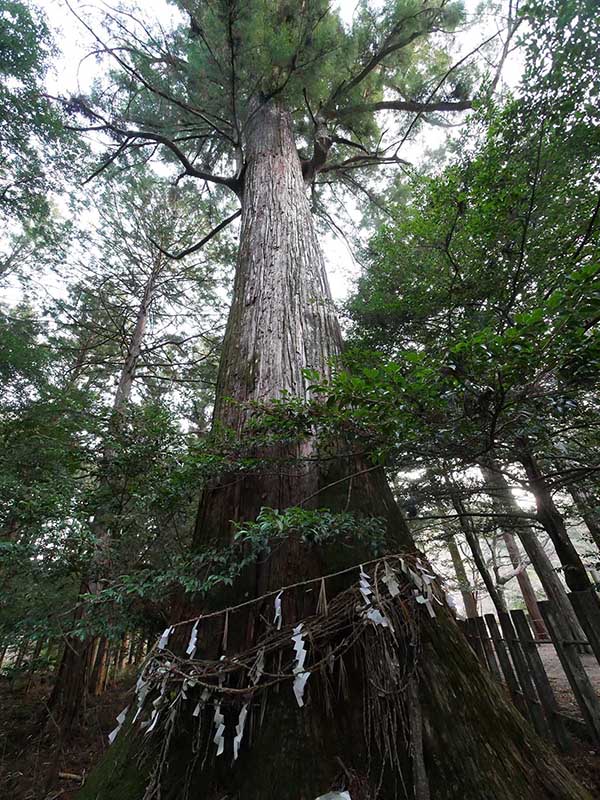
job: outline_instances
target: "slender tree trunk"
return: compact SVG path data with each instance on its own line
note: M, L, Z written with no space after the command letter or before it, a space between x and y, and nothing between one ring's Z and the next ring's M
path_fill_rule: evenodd
M562 583L539 540L535 531L525 518L497 462L491 459L487 462L479 464L493 502L499 513L506 514L519 538L530 561L539 578L548 599L552 601L557 609L561 618L566 622L574 639L582 641L586 638Z
M494 579L486 564L477 534L467 514L467 510L456 488L452 487L450 488L452 504L458 516L460 525L478 570L483 580L491 600L498 613L502 613L508 610L502 593L498 588Z
M35 660L39 658L41 652L44 645L44 639L38 639L35 643L34 649L32 655L32 662L29 668L27 682L25 688L25 692L29 692L33 684L33 677L35 669Z
M16 657L14 663L14 665L17 669L21 667L29 649L30 643L30 639L24 639L21 643L17 651Z
M552 540L559 559L564 570L567 586L573 591L584 591L592 587L584 565L568 534L563 519L554 502L550 488L531 449L527 446L520 452L520 459L528 478L530 490L535 498L538 519Z
M535 735L474 656L449 613L441 608L435 620L414 604L419 619L421 650L415 687L387 695L375 722L392 747L396 766L384 766L368 745L371 677L358 659L347 659L345 670L351 695L334 691L329 708L316 677L304 707L299 709L291 691L267 691L262 723L260 710L252 707L252 740L243 742L239 760L232 763L230 747L223 758L215 758L211 732L207 751L198 758L191 711L173 736L162 741L167 751L159 795L166 800L244 798L255 800L309 800L346 785L353 800L430 797L440 800L583 800L587 797ZM224 347L215 408L215 425L225 425L243 437L249 411L244 405L226 404L226 395L241 401L274 399L284 389L303 399L307 393L305 366L328 374L328 358L339 353L340 335L330 303L323 264L304 187L289 114L272 101L255 108L246 130L246 164L240 249L232 308ZM282 508L300 503L318 491L314 504L335 509L357 509L388 518L396 549L412 550L409 534L380 471L341 457L336 465L337 479L345 466L344 490L331 486L332 476L318 468L316 444L309 440L305 444L261 449L261 456L294 455L309 459L253 475L226 476L204 494L198 519L195 543L231 540L231 520L253 518L262 504ZM331 570L334 563L354 563L361 549L305 547L290 536L227 595L212 597L210 603L235 602ZM157 758L136 759L140 751L156 752L135 726L126 729L80 794L80 798L99 800L140 800L151 797L144 788ZM202 637L202 658L217 659L224 648L232 656L257 643L265 629L265 609L260 613L241 612L229 620L228 645L223 645L223 626L208 626ZM288 623L314 611L314 603L305 591L288 591L284 611ZM408 729L393 726L398 703L403 703ZM375 643L374 664L386 658L407 658L399 652L385 656ZM350 482L350 474L362 470L360 480Z
M460 550L453 536L447 540L448 549L451 556L456 577L460 590L467 618L473 618L478 616L477 602L475 594L469 587L470 586Z
M94 668L99 655L104 656L106 643L98 645L98 637L69 637L69 646L65 647L52 692L48 702L54 718L59 720L64 733L68 732L83 712L86 687L91 686L92 694L101 694L106 683L104 662L100 661L98 671ZM105 497L105 502L96 510L91 527L94 538L94 549L87 573L82 579L79 592L79 598L86 594L98 595L111 571L111 529L115 515L113 491L109 479L101 479L100 494ZM117 429L122 414L129 400L157 281L162 265L162 256L157 259L144 288L126 358L121 371L113 403L112 427ZM107 448L104 455L104 469L105 475L112 460L112 453ZM80 606L73 621L81 621L85 615L85 606Z
M548 639L549 635L539 609L535 592L526 568L522 568L523 566L522 557L515 537L511 532L504 530L502 534L513 568L518 571L516 577L536 636L541 639Z
M600 501L590 493L573 484L568 487L569 493L574 501L575 505L585 524L597 548L600 550Z
M134 664L136 660L135 656L139 641L139 633L134 632L129 635L129 648L127 654L127 658L126 662L127 666Z
M96 649L96 653L92 663L93 664L88 683L88 689L89 693L95 696L100 696L104 691L106 687L107 677L107 667L109 644L107 637L97 637Z

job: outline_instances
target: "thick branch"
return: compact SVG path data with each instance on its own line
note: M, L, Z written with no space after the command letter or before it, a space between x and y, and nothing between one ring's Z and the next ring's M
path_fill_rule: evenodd
M241 209L238 209L235 213L225 219L200 241L194 245L177 254L172 254L161 247L155 240L151 239L152 244L165 256L173 260L179 260L199 250L200 249L222 230L238 217L241 215Z
M330 116L339 119L361 113L372 113L378 111L387 110L404 111L416 113L445 112L458 112L468 110L473 107L473 101L469 100L463 101L443 101L425 102L398 100L390 100L373 103L361 104L351 106L330 112Z
M315 175L325 167L329 151L332 145L332 139L325 124L322 120L317 119L314 138L313 155L311 159L302 163L302 170L304 179L306 183L311 183Z
M109 131L124 140L119 146L116 152L109 157L93 174L88 180L94 177L111 163L126 149L131 146L137 140L161 144L171 151L181 163L187 175L228 187L238 194L240 188L238 179L230 177L219 176L203 170L199 170L173 140L166 136L152 131L148 131L123 128L99 114L90 107L80 98L70 102L60 98L53 98L58 100L68 108L76 107L89 117L97 121L99 125L82 127L66 126L71 129L80 131L101 130Z

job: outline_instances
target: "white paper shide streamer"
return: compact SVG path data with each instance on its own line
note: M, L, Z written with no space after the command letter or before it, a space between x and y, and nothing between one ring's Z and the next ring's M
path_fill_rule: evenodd
M295 680L294 680L293 689L297 702L301 708L304 704L304 698L303 700L305 685L311 673L304 671L304 665L307 653L302 633L302 622L293 629L292 640L294 644L294 649L296 656L296 663L294 669Z
M197 646L197 635L199 620L197 620L192 629L188 645L186 649L186 653L190 658L194 658L196 652Z
M221 708L220 703L215 705L215 710L214 721L216 732L213 740L217 747L217 751L216 755L218 756L222 754L224 750L224 734L225 730L224 717L220 709Z
M164 650L167 646L170 635L174 631L174 627L171 626L166 628L160 638L157 646L158 650Z
M137 700L137 708L132 724L135 723L143 709L144 704L147 696L150 691L150 682L144 680L143 676L140 676L136 684L135 692Z
M278 629L276 630L281 630L282 624L282 603L281 599L283 592L283 590L276 595L274 602L274 609L275 613L274 618L274 623Z
M365 613L366 617L376 625L383 627L391 628L389 621L379 610L373 607L372 600L373 591L370 582L370 578L361 565L360 570L359 588L366 607Z
M122 726L125 721L129 707L130 706L126 706L119 714L116 719L118 724L116 728L109 734L108 738L109 744L112 744L115 739L120 731Z
M396 576L391 568L387 562L384 562L384 575L382 579L386 586L391 596L394 597L398 596L400 593L400 588Z
M350 792L346 791L342 791L340 792L337 791L333 792L328 792L327 794L319 796L316 800L351 800Z
M248 710L248 704L246 703L241 708L236 729L236 734L233 740L233 756L234 760L237 760L242 739Z
M430 600L435 597L430 585L435 581L435 576L425 570L421 562L418 560L416 565L420 574L415 582L421 591L415 593L416 602L426 606L429 615L433 618L437 615Z

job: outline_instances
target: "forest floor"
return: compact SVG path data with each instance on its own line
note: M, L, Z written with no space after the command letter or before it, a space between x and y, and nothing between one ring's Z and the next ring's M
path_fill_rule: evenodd
M36 684L27 693L23 687L11 687L6 680L0 679L0 798L8 800L73 800L83 780L108 746L108 733L116 727L115 718L127 703L127 693L133 682L133 676L107 691L101 697L88 699L82 724L70 742L61 743L55 726L50 720L45 726L41 723L49 686Z
M117 686L108 690L101 697L89 699L85 710L83 725L69 743L60 743L56 730L51 721L44 729L40 722L48 692L48 685L36 682L27 693L23 686L12 687L6 679L0 679L0 798L14 800L74 800L81 784L108 746L108 734L116 725L116 717L128 702L127 694L134 681L131 674ZM593 797L600 797L600 748L577 739L571 754L562 757L566 766L590 791ZM580 716L565 675L552 647L543 647L541 654L561 708L573 716ZM600 693L600 666L590 657L584 657L588 671L596 688Z
M574 696L555 649L553 645L549 644L540 646L540 654L550 682L556 695L560 707L573 716L581 717L581 713L575 701ZM580 656L588 675L595 688L600 692L600 666L594 656L584 654Z
M564 762L569 769L592 793L592 797L600 797L600 747L582 741L578 739L574 739L575 748L571 754L563 757ZM540 653L545 669L561 710L573 717L581 719L582 715L574 696L555 649L552 644L540 646ZM594 656L581 654L582 662L598 694L600 695L600 666Z

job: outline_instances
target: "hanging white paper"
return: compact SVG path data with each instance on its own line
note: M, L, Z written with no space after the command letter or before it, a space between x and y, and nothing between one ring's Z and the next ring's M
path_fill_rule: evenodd
M296 674L294 681L293 689L297 702L300 707L303 707L304 703L303 699L305 687L307 681L310 676L310 672L300 672Z
M217 751L216 755L218 756L222 754L224 750L224 733L225 729L224 718L220 711L220 704L216 704L215 709L214 721L216 732L213 740L217 747Z
M158 650L162 650L166 648L170 635L174 629L173 627L166 628L161 636L157 646Z
M411 568L407 568L407 572L413 583L416 586L420 589L423 589L424 583L420 575L414 572Z
M149 726L146 731L145 735L147 736L155 727L158 721L160 715L160 711L156 708L154 708L150 719L147 723L143 723L142 726L148 725Z
M361 564L360 571L360 575L359 588L367 608L365 611L366 617L376 625L391 628L390 624L386 617L377 609L373 607L371 596L373 595L369 577L364 571Z
M350 792L346 791L340 792L330 792L315 799L317 800L351 800Z
M301 708L304 704L303 696L306 683L311 673L304 671L304 666L307 653L302 634L302 622L293 629L292 640L294 644L294 649L296 656L296 663L294 668L295 680L294 678L293 690L298 704Z
M376 625L381 625L379 626L390 628L390 624L388 620L379 610L374 608L370 608L366 614L367 618L372 621Z
M282 626L282 603L281 599L283 592L283 590L276 595L274 602L274 611L275 609L274 623L279 631Z
M303 669L307 653L301 631L302 627L302 623L301 623L293 629L292 640L294 644L294 649L296 656L296 664L293 672L298 672L303 671Z
M236 734L233 740L233 756L234 760L237 760L239 752L239 748L242 740L248 709L248 704L244 704L241 709L236 727Z
M370 598L373 593L371 588L369 576L365 573L363 568L361 564L360 569L360 573L359 588L364 601L366 605L370 605L371 601Z
M395 575L393 571L390 567L386 561L385 564L385 571L382 580L385 584L391 596L394 597L400 594L400 588L397 580Z
M120 712L116 719L118 724L116 728L109 734L108 738L109 744L112 744L121 729L122 726L125 721L129 707L128 705Z
M136 684L136 694L138 706L134 717L132 723L135 723L143 709L146 698L150 690L150 683L143 680L141 675Z
M186 650L186 654L191 658L193 658L195 654L197 646L197 635L199 620L197 620L192 629L189 642Z

